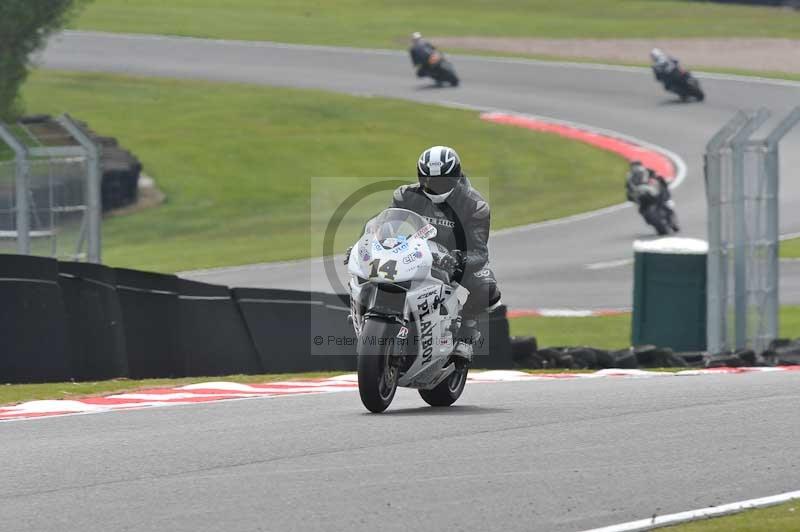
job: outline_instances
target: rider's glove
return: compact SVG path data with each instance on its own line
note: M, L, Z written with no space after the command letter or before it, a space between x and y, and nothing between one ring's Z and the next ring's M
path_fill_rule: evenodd
M343 264L346 265L348 264L350 255L353 248L351 245L350 247L348 247L344 255L344 257Z
M447 253L434 256L434 266L447 273L451 279L460 268L460 263L462 260L459 252L455 252L452 254Z

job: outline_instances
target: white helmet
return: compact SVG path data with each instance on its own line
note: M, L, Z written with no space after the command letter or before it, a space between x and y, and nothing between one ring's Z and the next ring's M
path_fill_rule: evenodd
M419 40L423 37L422 36L420 32L413 32L411 36L412 40L415 41Z
M653 48L650 53L651 58L654 62L658 63L663 62L666 58L666 57L663 51L658 48Z

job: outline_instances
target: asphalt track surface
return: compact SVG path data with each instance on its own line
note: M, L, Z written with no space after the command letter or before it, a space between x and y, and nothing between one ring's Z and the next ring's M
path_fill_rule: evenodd
M800 478L799 373L792 373L469 385L459 403L450 409L428 409L413 391L401 389L387 416L366 415L355 393L232 402L36 420L0 424L0 461L4 464L0 498L0 528L17 531L288 530L510 530L572 531L795 490ZM307 86L433 101L448 100L570 119L635 135L678 152L689 164L690 176L676 194L687 234L704 234L702 179L699 172L703 141L738 108L762 103L784 109L799 98L797 87L703 80L711 98L706 105L676 106L640 71L557 66L500 60L455 58L465 86L456 90L420 90L403 55L261 45L71 34L48 49L43 62L49 67ZM505 293L521 306L628 306L625 267L586 271L584 264L630 257L631 240L647 233L630 208L587 221L510 233L492 240L493 259L503 282L515 288ZM783 180L782 230L800 231L800 214L786 207L800 194L800 182ZM798 135L788 141L797 156Z
M686 160L689 176L675 194L684 235L705 238L706 226L702 157L707 140L738 110L765 106L774 111L776 120L800 102L800 83L700 78L709 97L706 103L685 105L656 85L649 70L597 65L572 65L511 59L452 56L463 83L458 89L437 89L413 76L407 54L400 52L146 36L70 33L53 41L41 60L49 68L202 79L325 89L353 94L395 97L418 101L495 108L569 120L630 135L671 150ZM631 306L632 266L590 269L586 266L632 258L632 240L652 237L652 231L632 208L624 208L599 216L564 224L496 234L490 241L491 260L504 294L504 302L513 308L622 308ZM229 285L331 290L318 261L283 263L187 274L190 278ZM786 234L800 231L800 127L786 138L782 147L781 231ZM800 262L782 263L781 302L800 304ZM409 154L409 170L412 180L416 154ZM461 154L468 172L470 154ZM619 176L621 202L624 176Z
M797 414L800 403L800 374L774 374L487 384L470 384L458 404L450 409L430 409L412 390L400 390L387 415L367 415L355 392L315 396L262 399L6 423L0 425L0 460L4 464L0 498L0 521L6 531L177 531L436 530L576 531L598 526L796 490L800 473Z

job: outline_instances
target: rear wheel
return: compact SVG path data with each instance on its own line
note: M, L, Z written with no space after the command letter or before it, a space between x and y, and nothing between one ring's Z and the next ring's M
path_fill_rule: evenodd
M666 216L663 215L657 204L651 204L643 213L646 222L654 228L659 236L663 236L669 234L669 228L667 224Z
M691 77L687 79L687 90L688 96L694 97L698 101L703 101L705 96L704 93L700 87L699 81L695 77Z
M367 319L362 330L358 348L358 379L359 391L362 402L367 409L374 413L383 412L391 403L396 391L399 374L399 369L394 362L392 355L396 330L395 324L373 319Z
M469 367L465 367L457 369L446 379L434 388L429 390L419 390L419 394L425 402L431 406L438 407L446 407L452 405L461 395L465 386Z

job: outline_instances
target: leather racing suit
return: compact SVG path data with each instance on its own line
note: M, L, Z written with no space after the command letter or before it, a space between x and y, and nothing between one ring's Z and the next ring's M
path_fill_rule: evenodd
M490 225L490 212L489 205L477 190L472 187L466 177L461 177L450 195L441 203L434 203L423 191L419 184L404 185L395 190L391 207L410 210L420 215L437 228L437 235L432 240L450 250L460 250L464 257L463 273L454 279L468 290L470 294L462 312L463 320L473 320L482 312L499 302L500 294L495 276L489 265L488 244Z

